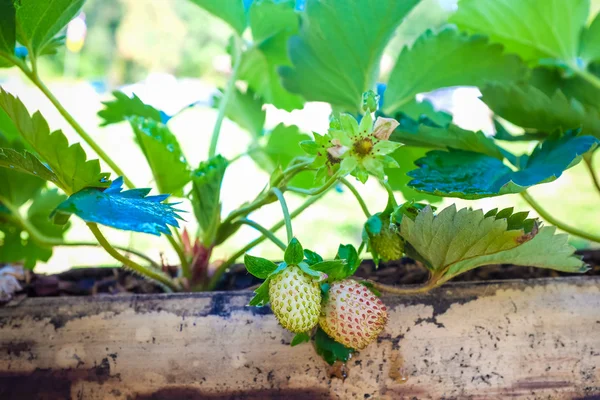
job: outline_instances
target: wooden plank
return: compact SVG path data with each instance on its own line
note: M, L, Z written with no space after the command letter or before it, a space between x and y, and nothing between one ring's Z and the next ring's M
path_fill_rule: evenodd
M361 399L507 399L564 399L600 397L600 277L579 277L554 280L518 281L491 283L450 284L425 295L405 297L387 296L383 299L390 309L390 322L379 341L353 357L348 364L348 379L331 378L331 369L314 352L310 345L289 346L292 335L279 326L268 308L259 309L246 307L250 294L245 292L78 298L53 298L29 299L0 308L0 399L231 399L316 399L320 398Z

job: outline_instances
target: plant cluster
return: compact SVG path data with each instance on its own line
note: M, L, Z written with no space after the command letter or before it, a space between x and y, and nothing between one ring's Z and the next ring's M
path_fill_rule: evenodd
M441 197L472 199L520 193L543 219L574 235L600 242L598 236L560 222L538 205L526 190L530 187L555 180L567 169L584 160L599 191L600 187L591 159L600 139L600 15L590 21L588 0L462 0L446 25L431 27L400 52L385 84L381 83L378 68L384 49L400 25L413 23L428 0L308 0L304 2L265 0L243 1L191 0L231 26L233 33L229 48L233 66L227 85L213 100L218 112L206 161L192 167L168 124L173 116L117 91L99 113L104 125L127 122L154 176L155 189L191 203L201 231L192 235L178 226L182 218L176 203L165 202L169 195L149 195L150 189L139 189L60 103L38 75L38 59L55 52L62 42L60 31L79 12L84 0L3 0L0 4L0 68L18 67L44 94L117 178L102 170L99 160L89 160L80 144L70 145L62 131L52 131L39 111L32 115L17 97L0 90L0 263L20 263L29 268L51 256L53 246L99 245L126 267L161 284L167 290L213 290L231 265L243 255L247 271L264 281L249 305L270 305L282 326L296 334L292 346L310 340L313 330L316 349L329 363L347 359L352 351L365 348L384 328L388 316L378 292L415 293L430 290L464 272L484 265L505 263L583 273L587 268L567 242L567 236L512 208L487 212L451 206L437 212L433 205ZM340 184L354 194L366 217L360 245L340 245L335 259L326 259L302 246L292 231L292 219ZM236 122L254 139L248 153L271 177L257 196L225 216L221 215L221 187L227 168L232 162L216 152L224 117ZM455 126L451 115L434 109L428 101L417 102L417 94L452 86L477 86L494 114L497 132L493 138ZM409 256L426 266L431 276L422 287L394 288L352 278L365 251L376 261ZM164 266L132 249L112 246L98 225L167 237L180 259L179 269ZM306 135L296 127L280 125L266 130L264 103L289 111L302 108L306 101L329 102L333 110L328 131ZM226 260L213 260L212 251L245 224L254 228L262 235ZM351 181L363 182L375 178L389 198L385 210L372 214ZM85 221L98 243L66 243L63 238L73 214ZM274 201L280 203L284 219L269 229L250 218L253 212ZM284 251L280 264L245 253L267 238ZM507 150L502 142L535 142L532 153L517 155ZM303 205L290 213L284 196L287 191L307 197ZM521 135L512 135L504 126L509 122L524 129ZM274 233L285 225L288 242L284 243ZM401 192L407 202L398 205L394 192Z

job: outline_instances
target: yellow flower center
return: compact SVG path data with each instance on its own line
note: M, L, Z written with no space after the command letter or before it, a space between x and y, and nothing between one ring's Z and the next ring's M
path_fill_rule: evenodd
M373 141L369 138L362 138L360 139L354 143L353 148L355 153L360 156L363 157L369 154L373 148Z

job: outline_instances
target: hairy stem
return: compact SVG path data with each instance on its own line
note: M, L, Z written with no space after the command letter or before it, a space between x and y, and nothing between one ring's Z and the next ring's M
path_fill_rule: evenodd
M241 223L249 226L255 229L261 233L264 237L269 239L275 244L282 250L286 251L286 245L280 240L270 231L266 228L254 221L245 218L241 218L243 219L237 220Z
M171 278L161 271L153 268L148 268L136 263L123 255L114 248L106 239L98 227L96 223L88 223L86 224L100 244L107 252L109 254L118 261L139 274L145 277L156 281L170 291L175 291L180 289Z
M373 287L382 292L384 292L399 295L406 295L424 293L429 291L434 288L438 286L437 281L431 280L422 285L410 285L397 287L384 284L368 280L373 286Z
M344 178L340 178L340 182L346 186L353 194L358 202L365 215L368 219L371 215L365 202L358 191L357 190L348 180Z
M241 63L241 38L236 35L235 34L233 43L232 56L234 64L233 63L233 68L222 97L220 100L218 112L213 131L210 144L208 157L211 158L215 156L221 128L229 100L235 87L235 83L237 79L238 70Z
M290 186L285 188L286 191L312 196L317 195L326 191L331 187L338 181L340 176L338 174L334 174L325 184L317 188L311 189L306 189L294 187Z
M520 194L530 206L538 213L541 218L545 220L549 223L566 232L573 235L595 242L600 243L600 236L592 234L571 226L567 225L556 219L549 213L545 210L525 191Z
M287 236L287 240L289 244L294 236L289 212L286 201L281 190L277 188L274 188L270 190L275 194L278 199L280 203L283 215L286 228Z
M398 206L397 202L394 195L393 190L388 182L384 180L380 180L381 185L386 189L388 196L388 203L386 209L390 208L393 209L397 208Z
M261 235L261 236L248 244L222 263L214 273L206 289L207 290L214 290L214 289L227 269L238 259L243 256L247 252L265 240L267 236ZM312 197L307 200L299 207L290 214L290 218L293 219L324 196L326 192L324 192L319 195ZM268 230L273 233L275 232L285 225L285 221L282 219Z
M32 82L39 88L55 107L64 118L73 128L77 133L94 151L118 176L123 176L124 184L130 188L134 188L133 184L118 166L90 136L62 105L39 77L36 72L30 71L24 63L16 64Z

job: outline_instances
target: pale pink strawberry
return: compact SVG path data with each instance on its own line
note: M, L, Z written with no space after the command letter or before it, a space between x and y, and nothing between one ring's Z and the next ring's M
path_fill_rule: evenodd
M381 300L376 296L365 286L353 280L347 279L332 284L328 293L328 297L322 307L319 322L320 327L332 338L348 347L358 350L364 349L369 344L374 341L384 328L388 318L387 309Z

